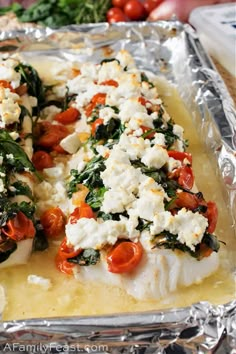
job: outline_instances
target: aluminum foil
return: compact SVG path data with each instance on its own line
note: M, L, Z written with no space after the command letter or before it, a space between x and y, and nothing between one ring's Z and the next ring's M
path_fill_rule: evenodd
M158 23L96 24L81 26L70 26L57 30L28 28L24 30L0 33L0 52L23 52L25 56L50 55L68 59L99 61L101 57L108 56L121 49L127 49L132 53L139 68L163 76L176 85L186 105L190 109L195 124L208 152L215 162L217 172L220 177L232 218L232 225L235 229L236 210L236 115L232 100L222 80L211 61L204 51L193 28L175 21L167 22L163 21ZM78 353L82 352L99 353L128 353L153 354L164 353L168 354L199 353L236 354L236 300L226 304L214 306L206 302L201 302L186 308L130 314L116 314L111 316L34 319L18 321L2 322L0 332L0 353Z

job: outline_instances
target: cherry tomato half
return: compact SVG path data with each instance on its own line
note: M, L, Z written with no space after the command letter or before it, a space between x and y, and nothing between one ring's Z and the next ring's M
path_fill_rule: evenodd
M42 122L38 124L39 137L36 143L39 146L46 149L51 149L55 146L59 144L62 139L69 135L69 130L63 125L56 124L52 124L49 122Z
M177 151L175 150L168 150L167 153L168 151L168 156L173 158L175 159L183 162L186 158L188 160L191 165L192 163L192 155L190 153Z
M34 225L31 219L28 218L23 212L19 211L14 218L11 219L7 221L6 225L2 227L2 232L7 236L12 239L16 241L21 241L21 240L34 237L36 232Z
M69 107L68 109L62 112L58 113L54 116L54 120L55 120L58 122L67 125L65 124L70 124L75 122L76 121L77 121L80 116L80 112L75 108L73 107Z
M87 203L83 202L81 202L80 206L74 209L74 211L70 214L68 222L72 224L77 222L79 219L84 218L94 218L94 213L92 209Z
M107 256L107 260L108 268L109 272L116 273L125 273L130 272L135 269L136 266L140 263L143 253L143 248L140 242L134 243L135 242L123 241L114 246L108 253Z
M41 216L40 219L42 225L46 236L50 238L57 238L64 229L65 225L65 218L64 214L60 208L58 207L52 207L44 212Z
M0 80L0 87L6 88L10 89L11 92L15 92L15 90L14 90L9 82L5 80Z
M136 0L128 0L124 7L124 11L125 15L129 17L132 20L140 20L144 18L146 13L145 9L143 5L140 1Z
M45 168L49 168L53 166L53 160L51 156L46 152L41 150L40 150L38 151L37 151L33 154L32 161L33 164L37 171L38 170L42 170Z
M55 258L55 261L57 269L61 272L68 275L73 275L73 269L75 266L76 265L72 263L67 261L67 259L64 259L62 258L57 254Z
M118 82L112 79L108 80L107 80L101 83L100 84L100 85L104 85L118 87L119 86Z
M61 243L58 250L58 256L62 259L66 259L70 258L75 257L82 252L82 249L75 250L74 247L67 244L67 240L65 236Z
M183 188L188 189L190 190L193 186L194 182L194 178L192 170L193 169L189 166L185 165L181 167L180 167L179 171L179 175L178 182Z

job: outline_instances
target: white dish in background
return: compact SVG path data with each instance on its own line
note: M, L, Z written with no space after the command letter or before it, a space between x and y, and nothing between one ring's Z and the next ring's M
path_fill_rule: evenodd
M221 63L232 75L236 76L236 3L227 3L218 5L198 7L191 12L189 20L190 24L195 27L206 51Z

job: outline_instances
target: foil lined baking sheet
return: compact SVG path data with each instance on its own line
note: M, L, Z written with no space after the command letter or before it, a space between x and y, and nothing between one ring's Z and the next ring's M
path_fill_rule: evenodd
M204 51L193 29L176 21L166 22L154 23L133 23L109 25L105 24L94 24L82 26L71 26L57 30L28 28L24 30L0 33L0 52L20 52L27 56L56 56L61 59L90 61L97 62L105 56L109 56L121 49L128 49L134 57L139 68L164 77L177 86L183 100L191 113L196 127L216 167L217 172L222 181L226 199L232 218L232 227L235 227L236 209L236 115L232 101L222 80L215 70L211 61ZM186 308L130 314L117 314L110 316L36 319L2 322L0 333L0 353L78 353L82 352L99 353L167 353L201 353L236 354L236 300L226 304L214 306L206 302L201 302Z

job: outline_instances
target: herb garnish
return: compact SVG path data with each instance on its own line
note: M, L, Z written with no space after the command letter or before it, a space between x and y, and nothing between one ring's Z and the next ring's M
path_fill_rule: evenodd
M73 178L69 183L68 186L68 194L69 198L71 198L73 193L77 191L77 184L83 183L84 184L91 190L91 189L103 186L103 182L100 176L100 173L105 170L104 158L101 155L93 157L90 162L89 161L82 172L78 172L77 170L73 169L72 169L70 173Z
M88 249L83 250L80 254L75 257L71 258L68 258L67 261L73 263L77 264L81 266L86 266L95 265L99 262L100 258L100 253L99 251L92 248L88 248Z

